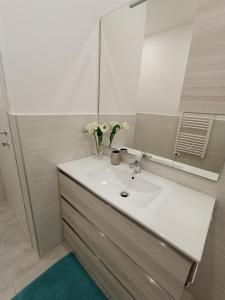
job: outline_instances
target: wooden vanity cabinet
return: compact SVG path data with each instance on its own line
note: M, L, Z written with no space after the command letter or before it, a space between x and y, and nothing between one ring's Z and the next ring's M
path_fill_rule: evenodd
M166 243L161 239L129 218L89 191L81 185L61 172L59 172L59 180L62 208L62 213L64 233L65 238L86 266L90 273L107 295L112 299L145 299L158 300L181 299L182 293L192 268L193 261ZM93 260L96 266L93 268Z

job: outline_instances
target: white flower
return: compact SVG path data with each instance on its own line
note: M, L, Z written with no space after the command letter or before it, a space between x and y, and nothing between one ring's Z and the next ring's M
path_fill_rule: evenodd
M103 134L107 132L109 129L109 125L106 123L102 123L100 126L100 128Z
M95 122L91 122L93 123L89 123L86 127L87 132L91 135L97 130L98 126L99 125Z
M113 128L117 125L119 125L121 127L119 123L115 121L111 121L110 123L109 121L109 125L111 129Z
M123 122L121 127L126 130L130 129L129 128L129 124L128 126L127 122Z

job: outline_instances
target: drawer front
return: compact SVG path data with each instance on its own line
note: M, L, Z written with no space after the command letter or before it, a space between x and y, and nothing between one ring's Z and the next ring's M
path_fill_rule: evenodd
M121 214L81 186L64 175L60 173L59 175L60 189L62 195L75 207L83 214L111 239L157 282L161 284L175 299L179 299L181 295L193 262L172 248L167 245L161 240Z
M114 300L134 300L123 287L105 267L100 261L82 241L72 230L64 221L63 225L64 235L65 239L74 251L78 258L87 270L90 275L94 279L105 294L107 296Z
M124 252L92 224L77 211L72 208L69 204L63 200L62 205L63 217L66 221L89 247L93 251L115 276L127 289L135 299L150 300L148 299L161 300L171 300L171 297L153 282L150 277L133 262Z

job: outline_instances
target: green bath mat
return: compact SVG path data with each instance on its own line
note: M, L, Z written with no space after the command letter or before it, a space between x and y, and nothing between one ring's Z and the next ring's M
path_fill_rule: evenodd
M75 300L105 300L107 299L101 290L97 287L95 283L88 274L76 258L73 253L70 253L55 264L51 267L15 296L12 300Z

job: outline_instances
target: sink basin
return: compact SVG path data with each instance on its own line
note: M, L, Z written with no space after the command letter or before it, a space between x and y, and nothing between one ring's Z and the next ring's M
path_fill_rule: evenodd
M132 171L127 164L122 163L118 166L112 166L108 157L104 157L99 160L95 156L91 156L74 161L62 164L57 167L74 181L79 183L111 206L117 209L155 234L198 263L201 261L205 243L213 213L215 205L215 198L148 172L144 171L136 175L132 178ZM90 200L90 206L92 205Z
M92 172L85 174L94 181L96 185L101 186L101 188L108 191L108 193L112 194L121 199L121 201L128 201L136 206L140 208L145 208L159 195L162 190L161 187L146 180L141 178L141 174L133 174L131 170L127 168L119 168L111 166L110 167L99 169Z

